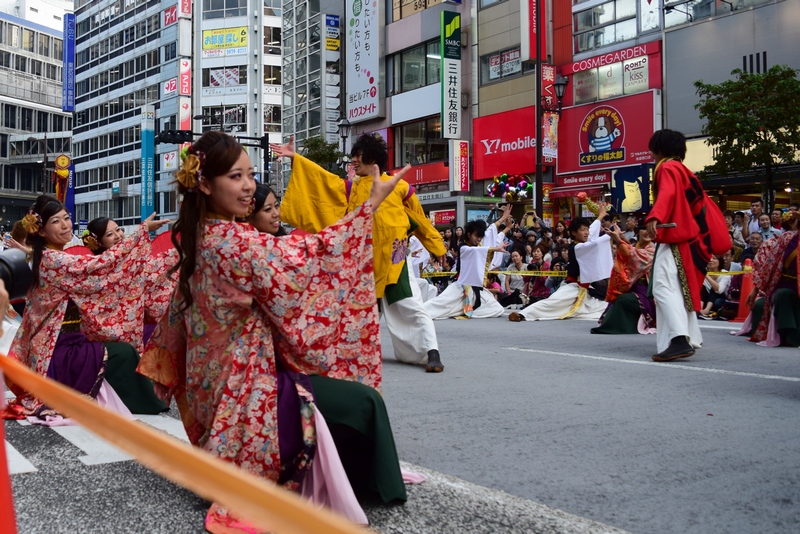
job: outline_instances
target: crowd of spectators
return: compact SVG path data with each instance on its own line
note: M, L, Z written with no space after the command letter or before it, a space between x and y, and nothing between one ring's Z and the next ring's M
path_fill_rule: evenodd
M515 273L522 271L546 271L566 273L570 261L569 246L572 241L567 230L570 220L558 221L553 229L546 226L534 211L528 211L518 220L499 228L498 243L483 244L487 246L499 245L504 241L508 243L498 270L509 273L487 275L486 287L505 308L520 308L549 297L564 280L564 276L528 276ZM763 212L763 204L761 200L751 202L751 210L745 211L725 210L724 215L733 246L726 254L712 258L707 266L709 274L706 278L702 295L703 305L700 317L704 319L729 319L736 316L742 275L726 275L714 273L740 272L746 259L753 260L764 242L782 234L783 210L775 208L769 215ZM424 273L455 272L463 229L454 225L440 233L448 249L445 264L441 264L433 257L423 269ZM609 216L602 221L603 232L621 231L622 239L635 246L642 221L636 216ZM452 280L446 276L427 279L441 291ZM489 222L496 220L499 210L491 210ZM792 203L789 211L797 211L798 203ZM612 254L617 244L612 240Z

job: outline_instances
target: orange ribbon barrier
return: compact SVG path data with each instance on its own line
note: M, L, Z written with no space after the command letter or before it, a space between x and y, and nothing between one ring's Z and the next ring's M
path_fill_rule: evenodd
M8 534L17 534L12 490L5 447L4 428L4 423L0 420L0 532ZM4 397L0 399L0 408L5 409L5 402ZM3 384L3 374L0 370L0 384Z
M133 456L142 464L160 475L208 500L213 501L227 508L239 517L267 531L294 533L358 534L368 532L327 510L316 508L298 496L265 480L249 474L199 449L183 443L99 406L93 401L54 381L42 377L15 361L0 354L0 370L12 381L64 415L73 419L89 430ZM15 532L13 522L13 505L10 516L3 507L4 485L9 476L2 477L7 464L3 456L0 471L0 530L3 534ZM11 518L11 529L4 524Z
M752 262L749 258L744 261L743 270L744 274L742 280L742 284L739 296L739 305L737 315L731 322L744 322L751 311L746 304L747 297L753 289L752 272Z

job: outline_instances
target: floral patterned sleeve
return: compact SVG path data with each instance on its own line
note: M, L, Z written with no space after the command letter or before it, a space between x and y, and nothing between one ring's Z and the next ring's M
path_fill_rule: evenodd
M767 240L761 245L754 258L753 263L753 285L763 292L767 292L775 275L776 270L779 274L780 264L782 261L782 255L778 253L779 249L778 244L778 240Z
M155 323L166 311L169 305L172 294L177 284L179 274L178 270L169 275L169 271L179 260L177 249L170 250L149 258L146 262L143 275L143 286L147 288L144 294L145 318L145 323Z
M356 380L377 388L380 382L381 354L372 260L372 205L368 202L318 234L277 238L262 234L249 234L246 252L240 259L231 258L231 272L219 274L229 276L229 282L250 293L268 316L276 336L278 352L285 365L295 371Z

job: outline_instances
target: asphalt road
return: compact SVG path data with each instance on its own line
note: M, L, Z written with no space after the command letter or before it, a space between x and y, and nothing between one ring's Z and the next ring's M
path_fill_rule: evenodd
M655 364L648 358L655 350L654 336L600 336L588 334L591 323L584 321L513 323L500 319L436 322L445 373L436 375L393 361L388 333L384 333L385 357L383 389L401 459L430 476L429 482L410 488L409 504L388 508L368 504L364 507L374 527L383 532L612 532L615 528L644 533L798 532L800 522L800 350L785 348L762 348L727 333L734 327L718 322L703 322L704 348L695 356L677 363ZM77 431L26 426L6 422L7 441L17 450L17 469L27 461L35 471L12 474L20 532L201 532L206 503ZM178 421L167 417L145 421L177 435Z

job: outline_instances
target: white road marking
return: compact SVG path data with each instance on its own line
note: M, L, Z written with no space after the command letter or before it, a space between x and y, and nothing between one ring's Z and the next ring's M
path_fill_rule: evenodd
M157 429L161 430L174 437L180 440L188 443L189 440L182 421L168 416L158 415L136 415L137 419L144 423Z
M11 475L23 473L35 472L39 470L6 440L4 440L6 452L8 468Z
M800 382L800 377L796 377L745 372L684 365L669 362L663 363L659 362L624 359L573 353L551 351L516 347L504 347L501 349L515 351L536 353L594 360L636 365L654 366L666 369L676 369L729 375L777 380L792 382Z
M51 427L57 433L72 444L83 451L87 455L78 457L79 460L86 465L93 465L132 460L133 457L123 452L103 439L98 437L86 429L78 426Z

